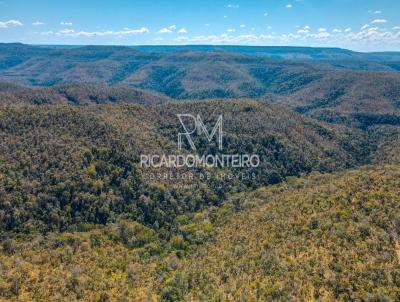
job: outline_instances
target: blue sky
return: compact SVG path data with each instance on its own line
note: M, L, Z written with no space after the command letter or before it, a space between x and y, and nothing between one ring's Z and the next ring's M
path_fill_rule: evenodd
M391 50L400 51L400 0L394 0L231 0L204 0L200 1L186 0L165 1L161 0L112 0L79 0L58 1L54 0L0 0L0 42L20 42L34 44L103 44L129 45L160 44L164 45L197 44L278 45L341 47L362 51Z

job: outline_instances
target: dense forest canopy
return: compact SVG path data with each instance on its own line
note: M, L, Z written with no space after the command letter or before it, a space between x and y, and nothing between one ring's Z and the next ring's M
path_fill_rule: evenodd
M78 232L51 233L47 236L31 235L23 240L14 238L3 241L3 249L0 255L2 277L0 285L2 295L6 300L31 301L55 300L68 301L139 301L151 299L158 301L287 301L292 299L303 301L396 301L400 298L399 269L399 187L400 171L398 166L388 166L383 168L368 168L330 175L314 174L309 177L291 178L285 183L260 189L254 192L236 196L218 207L210 207L200 213L179 215L176 220L176 235L167 240L160 240L152 229L124 220L106 226Z
M139 47L135 48L110 46L52 47L31 46L22 44L0 44L0 81L31 86L50 87L61 85L53 89L46 89L40 92L14 88L18 95L6 95L13 103L21 99L39 103L79 103L86 102L95 103L114 102L124 98L128 102L135 99L152 103L165 101L168 97L178 99L240 98L253 98L282 103L300 112L328 122L354 124L360 127L374 123L399 124L400 76L400 53L358 53L340 49L252 47L166 47ZM78 85L83 83L110 86L96 89L88 85L83 88ZM159 100L153 98L141 89L152 91ZM74 89L64 86L75 82ZM11 91L2 85L0 91ZM107 95L108 99L100 96Z
M40 231L61 231L87 223L105 224L125 215L149 226L162 227L172 221L174 216L187 211L194 211L210 204L217 204L229 194L268 184L278 183L287 176L298 175L316 170L322 172L348 168L369 161L368 139L363 132L340 126L333 126L317 122L278 106L252 101L225 100L219 101L188 102L151 106L132 104L116 104L88 106L54 105L33 105L7 106L0 109L1 165L1 230ZM192 180L198 189L174 189L167 185L149 183L144 179L146 172L139 164L140 154L159 154L178 153L177 138L180 127L176 113L195 113L208 118L208 122L214 122L208 114L223 114L225 154L253 153L260 156L260 166L244 172L254 175L248 180L211 179L206 183L196 178ZM209 144L204 139L196 150L200 154L222 153L215 146L215 140Z
M67 46L49 47L0 43L0 276L0 300L15 301L396 301L400 299L399 242L400 92L399 53L360 53L334 48L204 46L166 47ZM261 163L254 167L148 167L140 164L141 154L193 155L258 154ZM180 150L177 139L183 129L177 114L199 115L210 132L220 115L223 121L223 149L216 141L194 131L195 151L185 139Z

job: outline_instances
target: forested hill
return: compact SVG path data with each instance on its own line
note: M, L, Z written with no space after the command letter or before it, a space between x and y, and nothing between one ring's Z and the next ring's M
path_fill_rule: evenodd
M212 207L198 213L179 215L175 221L176 235L164 240L157 237L155 232L136 223L124 221L79 232L51 233L46 236L36 234L4 239L0 255L1 295L7 301L51 301L55 300L76 301L140 301L152 299L163 302L184 301L289 301L396 301L400 299L399 269L399 207L400 169L394 165L382 168L367 168L329 175L315 173L309 177L293 178L282 184L260 189L254 192L236 196L219 207Z
M281 301L396 301L400 299L399 243L400 88L397 54L360 54L338 49L209 47L166 48L94 47L43 47L18 44L0 44L0 301ZM147 167L140 164L141 155L192 155L257 154L261 165L254 167ZM186 140L178 149L178 137L183 129L177 114L199 115L208 130L212 129L219 116L223 115L223 148L198 133L192 135L197 148L192 150Z
M372 55L361 60L352 52L337 49L287 48L286 51L294 51L298 53L329 53L338 54L335 59L323 60L312 59L303 61L252 56L222 51L214 52L219 48L202 47L192 47L195 51L174 51L173 47L163 52L152 52L155 48L147 47L147 52L127 47L93 46L66 48L29 46L21 44L0 44L0 81L31 86L75 85L74 89L56 88L57 92L50 90L43 90L51 96L43 103L52 103L56 102L69 103L73 102L82 103L73 96L68 100L69 91L78 90L85 102L102 103L125 98L128 102L132 100L141 103L140 98L150 98L142 91L131 92L125 88L144 89L156 93L160 103L167 98L185 99L232 98L252 98L281 103L298 111L329 122L354 122L363 125L373 122L399 124L400 76L396 53L384 53L379 55L379 60ZM77 89L76 85L89 84L124 87L119 89L102 87L97 93L94 88ZM352 54L345 61L338 55L344 53ZM101 98L99 94L111 94L111 98L107 100ZM33 90L31 99L37 103L37 92ZM270 51L284 52L285 48ZM21 95L17 95L14 99L21 100Z
M147 52L182 52L186 51L197 52L224 52L263 57L267 57L275 59L285 59L303 61L309 60L326 61L352 61L367 62L365 61L385 63L400 61L400 52L373 52L367 53L359 52L338 48L302 47L286 46L248 46L226 45L197 45L169 46L158 45L154 46L137 46L131 47L134 49Z
M0 83L0 105L29 105L62 104L79 105L125 103L133 103L147 105L152 105L159 104L170 101L171 99L158 93L154 93L140 89L117 86L98 85L88 84L63 84L51 87L45 87L41 88L35 87L28 87L7 83Z
M217 297L240 301L252 300L260 301L397 301L400 297L400 286L399 282L400 266L399 235L400 229L399 219L400 209L398 199L400 184L400 168L392 167L363 169L330 176L314 175L306 179L293 179L284 185L261 189L242 198L244 212L231 216L227 224L218 230L212 240L203 247L198 248L192 257L174 262L170 278L162 284L154 284L154 288L160 288L160 296L167 301L171 297L179 297L185 301L208 300Z
M144 45L142 46L128 46L129 48L145 52L157 53L180 52L223 52L247 55L274 58L274 59L307 60L348 61L364 61L379 62L383 63L400 61L400 52L360 52L339 48L280 46L250 46L228 45ZM40 45L44 49L73 49L83 47L79 45ZM18 43L8 44L12 46L22 45ZM0 42L0 45L7 45Z
M2 231L21 231L28 232L75 229L87 223L106 224L124 216L156 228L168 227L176 215L198 210L208 205L217 205L232 193L282 181L285 177L314 171L331 171L348 168L368 161L370 150L366 136L359 131L339 126L332 126L314 121L276 105L270 105L252 101L228 100L174 103L147 107L135 104L109 104L92 106L51 105L5 106L0 108L0 208L0 223ZM228 179L215 177L221 172L229 172L225 169L208 171L215 175L208 180L194 178L188 188L177 188L165 181L147 181L144 174L148 171L139 165L140 154L177 154L177 135L181 128L176 113L200 114L207 123L215 123L215 118L219 113L224 115L224 152L230 154L259 154L261 163L259 167L232 172L246 172L253 177ZM216 154L215 142L210 144L200 141L198 154ZM202 171L195 169L195 175Z

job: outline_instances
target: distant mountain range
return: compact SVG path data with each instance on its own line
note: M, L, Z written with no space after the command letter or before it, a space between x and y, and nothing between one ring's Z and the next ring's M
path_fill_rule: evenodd
M122 86L117 96L130 102L132 93L127 88L146 90L158 94L159 102L153 99L152 103L163 102L165 98L184 99L232 98L253 98L280 103L319 119L334 122L353 122L365 124L372 118L380 122L399 123L398 113L400 101L400 53L359 53L341 49L327 48L212 46L140 46L136 47L96 46L75 47L53 46L48 47L17 44L0 44L0 81L32 86L48 87L57 85L90 83L91 85ZM108 101L92 95L93 102L113 102L117 90L114 88ZM55 97L52 102L66 102Z
M400 180L400 57L398 53L365 54L339 49L276 47L196 46L151 46L129 47L105 46L35 46L19 44L0 44L0 276L0 301L319 301L400 301L399 279L400 215L399 196ZM140 164L142 155L219 156L257 154L261 160L259 166L146 167ZM215 137L209 140L204 130L191 133L197 147L194 151L186 141L178 148L179 135L184 131L177 114L200 115L209 130L223 114L223 151ZM187 178L175 177L187 173Z
M144 45L142 46L129 46L129 48L145 52L167 53L176 52L225 52L266 57L277 59L315 60L353 60L382 62L389 61L400 61L400 52L358 52L340 48L303 47L283 46L253 46L219 45L174 45L170 46L166 45ZM67 49L78 48L83 47L78 45L43 45L44 48Z

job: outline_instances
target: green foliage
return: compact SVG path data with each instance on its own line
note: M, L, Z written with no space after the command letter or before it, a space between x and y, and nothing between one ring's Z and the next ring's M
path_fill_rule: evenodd
M337 171L369 163L400 162L398 116L384 110L371 116L372 98L383 95L380 101L390 103L398 96L397 76L385 74L372 76L361 73L306 73L309 67L298 63L283 67L273 63L268 67L257 67L253 58L232 57L233 63L253 68L250 73L256 80L243 81L237 86L229 84L238 81L234 73L208 74L215 85L188 89L182 82L192 76L187 66L204 58L188 53L186 66L150 66L147 82L134 84L176 97L199 97L261 96L268 92L288 96L281 101L295 100L298 111L307 113L319 119L357 126L362 130L315 121L276 105L243 100L188 102L161 104L169 99L135 89L86 85L62 85L50 88L34 89L2 84L0 88L0 253L0 299L15 301L152 301L289 301L399 301L399 254L400 210L398 205L399 167L362 169L328 176L316 173ZM261 156L261 167L252 169L197 169L195 173L209 173L209 178L194 177L181 188L173 180L145 180L147 170L139 166L139 154L173 154L177 152L176 139L181 129L176 113L200 114L210 129L219 113L224 115L224 154L254 153ZM365 112L355 115L351 111L343 113L341 105L352 89L353 82L368 85L372 79L385 86L386 92L369 92L362 107ZM130 74L143 67L139 59L131 58L128 66L112 66L110 82L131 81ZM71 51L78 58L97 63L114 54L88 47L96 56L86 53L87 49ZM194 135L199 154L220 154L216 143ZM213 64L228 67L226 54L207 56ZM219 178L222 173L251 173L253 177L242 179ZM44 78L32 79L33 84L50 84L60 80ZM8 59L0 68L8 68L19 63ZM262 186L280 183L285 183L251 191ZM187 145L183 153L192 152ZM149 54L146 60L157 55Z
M188 289L188 284L183 275L179 272L177 272L173 278L167 282L161 292L161 301L172 302L178 301L182 301L183 299L187 293Z
M156 234L154 230L148 228L136 222L125 221L121 221L116 225L118 233L118 237L116 239L121 241L129 247L134 248L141 247L156 240L157 240Z
M61 84L61 88L48 89L43 92L29 91L28 95L36 96L26 98L27 93L19 93L16 98L13 93L4 94L0 99L9 102L27 100L36 104L49 103L74 103L78 104L118 102L122 101L140 103L153 103L167 98L155 97L140 90L130 90L125 87L141 87L178 99L239 98L252 98L273 99L323 120L352 122L354 114L365 114L390 115L398 112L399 88L399 57L397 53L371 54L353 52L341 49L287 48L220 46L198 46L172 47L168 50L149 46L138 48L146 52L126 47L104 46L93 46L70 49L35 47L18 44L1 44L0 49L0 77L6 81L35 86L52 86ZM96 89L91 85L74 85L73 89L64 86L69 83L90 83L118 85Z
M148 107L130 104L87 106L54 105L38 106L5 106L0 108L0 138L2 142L0 149L0 224L3 231L38 232L83 230L85 224L105 224L115 222L119 219L135 220L158 231L161 238L168 239L174 232L175 217L188 212L195 212L212 205L219 205L230 195L268 184L278 183L286 177L312 171L331 171L350 167L368 160L364 134L342 127L333 127L310 120L277 106L248 101L209 101L201 102L171 103L167 105ZM254 153L261 157L261 167L250 169L185 170L179 172L195 172L195 177L184 187L175 186L174 181L162 180L149 181L144 177L147 172L158 172L139 167L140 154L177 154L176 139L181 127L175 113L196 113L202 115L208 128L212 126L215 118L209 115L210 110L224 116L224 154ZM205 138L195 137L199 154L216 154L220 152L214 142L208 144ZM208 229L199 228L195 231L188 227L185 231L185 241L203 241L208 235ZM239 175L233 178L219 177L224 174ZM209 174L209 179L202 179L198 173ZM241 179L241 172L246 178ZM162 172L177 172L170 170Z
M87 227L85 232L50 233L46 235L18 235L3 241L0 251L0 291L1 298L6 301L51 301L55 300L110 301L126 300L197 301L254 301L287 301L291 299L303 301L396 301L400 298L399 261L400 207L398 203L400 172L399 166L388 166L383 168L373 167L339 173L333 175L314 173L309 177L291 178L284 183L237 195L219 207L211 207L201 212L176 216L176 234L167 241L159 241L154 237L155 231L143 225L126 220L96 228ZM209 236L202 242L188 240L198 231L209 232ZM237 199L242 200L240 209L234 206Z
M356 170L331 176L318 174L298 180L293 179L282 185L259 189L245 198L258 200L256 205L252 208L230 217L229 222L220 228L212 241L199 248L189 260L179 262L175 270L190 275L189 283L199 284L199 280L205 278L204 282L189 291L185 301L200 300L205 297L216 297L221 296L238 301L242 299L284 301L293 298L303 301L397 301L400 297L398 277L399 273L399 244L398 240L400 207L398 202L400 171L398 166L383 167Z

